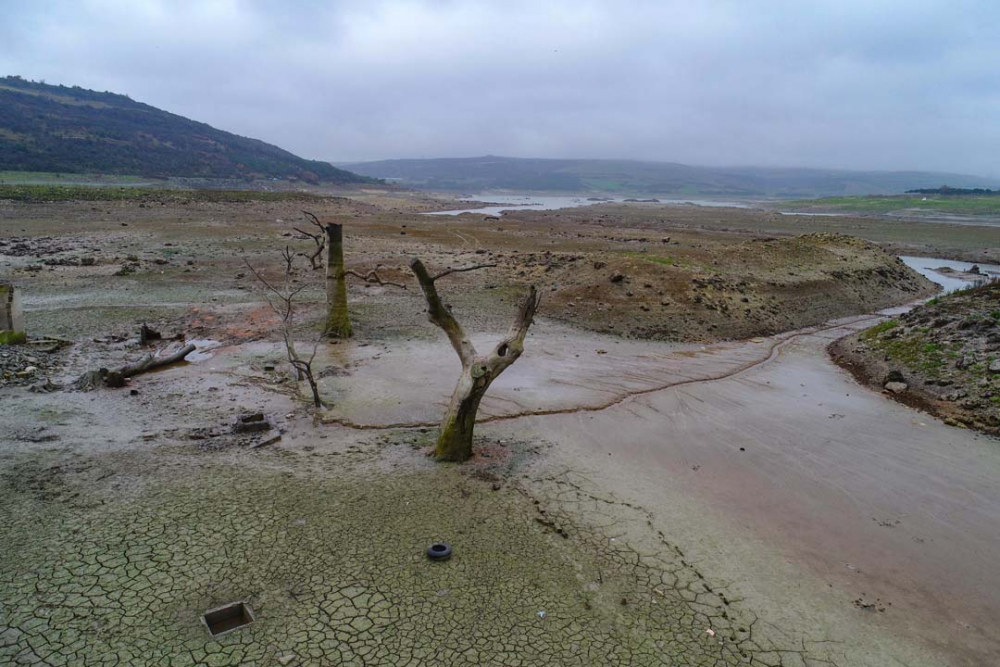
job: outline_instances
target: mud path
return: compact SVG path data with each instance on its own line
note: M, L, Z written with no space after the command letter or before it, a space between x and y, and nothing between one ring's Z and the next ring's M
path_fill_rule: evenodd
M649 386L626 390L616 393L612 390L604 390L612 396L600 403L553 408L524 409L514 412L492 412L489 404L500 411L507 405L523 409L522 403L508 395L492 395L476 424L486 424L529 417L575 414L603 411L642 396L685 386L729 379L776 360L784 346L802 337L816 335L854 325L862 329L876 323L881 317L876 315L848 318L837 324L819 328L812 328L775 337L763 346L765 354L746 362L737 361L736 366L713 375L675 379ZM387 423L362 423L345 417L325 416L322 423L357 430L387 430L437 427L437 421L403 421ZM624 378L643 382L654 381L657 377L657 369L651 369L638 376L633 374ZM721 350L732 351L737 348L729 346L704 348L704 354L715 354ZM599 382L595 377L576 384L579 388L593 387ZM751 354L762 346L758 344L744 344ZM695 356L699 352L681 351L684 356ZM563 380L563 385L570 384Z

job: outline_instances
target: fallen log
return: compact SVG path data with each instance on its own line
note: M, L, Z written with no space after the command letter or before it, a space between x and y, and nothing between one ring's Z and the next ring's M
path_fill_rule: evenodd
M116 388L123 387L128 378L181 361L197 348L194 344L189 344L173 354L163 357L158 357L152 354L146 355L143 359L114 370L102 369L85 373L78 378L73 384L74 388L80 390L88 390L103 386L110 388Z

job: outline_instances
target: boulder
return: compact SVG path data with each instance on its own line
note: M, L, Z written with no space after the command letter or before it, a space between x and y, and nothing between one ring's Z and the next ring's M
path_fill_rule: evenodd
M885 377L882 384L897 383L905 383L905 378L902 373L898 370L891 370Z
M890 392L896 394L902 394L908 390L908 385L904 382L887 382L884 386L885 389Z

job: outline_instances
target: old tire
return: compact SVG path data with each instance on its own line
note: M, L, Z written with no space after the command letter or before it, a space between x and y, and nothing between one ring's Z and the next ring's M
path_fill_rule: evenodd
M430 545L426 550L426 554L429 559L433 561L445 561L451 558L452 552L451 546L446 543L438 542Z

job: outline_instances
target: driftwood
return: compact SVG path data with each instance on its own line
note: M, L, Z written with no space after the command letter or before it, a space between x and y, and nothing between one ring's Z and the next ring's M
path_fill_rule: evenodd
M163 357L158 357L152 354L147 355L139 361L113 370L101 369L84 373L73 383L73 387L79 390L90 390L102 386L110 388L116 388L123 387L128 378L159 368L179 362L196 349L195 344L189 344L173 354Z
M445 332L462 363L462 372L444 417L434 453L439 460L464 461L472 456L473 433L479 404L493 380L520 357L523 351L524 341L541 298L533 285L519 307L517 315L507 335L488 354L480 355L458 322L441 300L436 289L435 280L450 274L484 268L494 265L479 265L444 271L431 277L419 259L414 258L409 264L424 293L428 306L428 319Z

